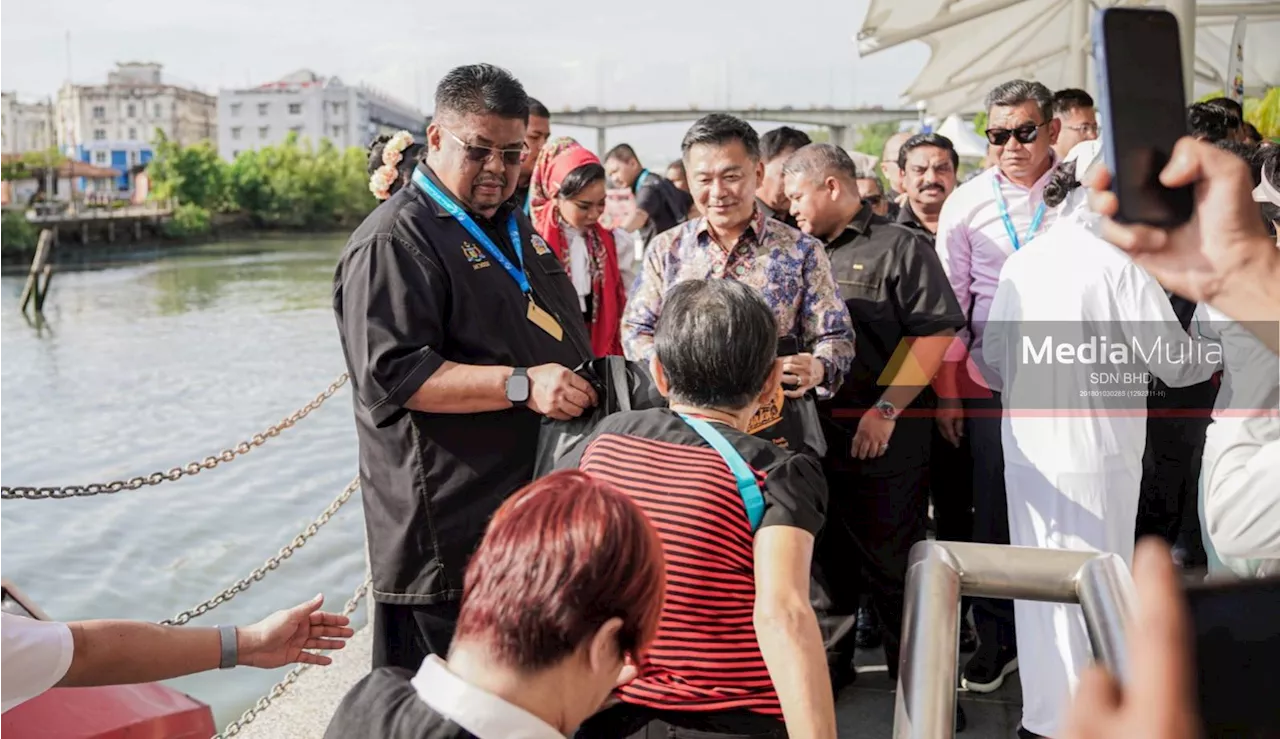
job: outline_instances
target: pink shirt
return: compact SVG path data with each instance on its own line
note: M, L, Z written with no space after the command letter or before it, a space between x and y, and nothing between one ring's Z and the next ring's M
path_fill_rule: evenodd
M975 367L986 376L990 374L982 360L982 337L1004 262L1015 251L1000 213L992 185L993 178L998 183L1006 204L1010 219L1022 246L1028 242L1027 234L1038 206L1043 203L1043 191L1059 161L1052 153L1051 167L1029 189L1012 182L996 166L988 169L958 187L945 202L940 215L936 244L937 252L961 307L970 320L973 336L967 330L960 332L947 361L958 361L964 358L964 347L972 342L969 353ZM1047 207L1033 238L1045 232L1057 217L1057 209Z

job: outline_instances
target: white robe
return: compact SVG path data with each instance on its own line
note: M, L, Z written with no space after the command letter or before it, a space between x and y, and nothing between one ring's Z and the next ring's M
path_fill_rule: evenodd
M1003 396L1002 436L1012 545L1113 552L1131 563L1146 434L1146 380L1141 378L1147 370L1174 388L1208 380L1220 359L1218 347L1193 342L1180 326L1163 289L1123 253L1094 234L1080 219L1065 219L1013 255L1005 262L987 326L984 357ZM1020 676L1023 690L1023 727L1044 736L1058 737L1069 698L1092 654L1080 606L1019 601L1015 605ZM1106 343L1139 348L1127 354L1101 351L1098 363L1084 363L1085 354L1060 356L1061 345L1077 346L1106 336ZM1148 362L1143 354L1153 346L1179 347L1204 361ZM1098 396L1100 392L1122 393L1124 397ZM1053 356L1043 353L1047 339Z

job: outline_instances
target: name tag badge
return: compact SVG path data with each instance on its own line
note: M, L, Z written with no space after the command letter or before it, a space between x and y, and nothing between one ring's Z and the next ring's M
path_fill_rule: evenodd
M552 315L541 308L530 298L527 315L527 319L558 341L563 340L563 329Z

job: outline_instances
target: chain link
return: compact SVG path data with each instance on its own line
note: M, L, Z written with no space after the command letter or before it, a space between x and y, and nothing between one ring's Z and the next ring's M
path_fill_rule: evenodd
M209 470L245 454L288 429L317 409L347 383L350 375L343 373L324 391L307 404L283 420L230 449L164 472L158 471L145 476L137 476L127 480L60 487L0 487L0 499L24 499L28 500L84 497L102 494L113 494L126 490L136 490L144 486L153 486L168 481L175 481L187 476L193 476L204 470Z
M238 718L226 726L221 733L215 735L212 739L223 739L237 735L245 727L256 719L258 715L271 706L275 700L283 696L298 679L311 665L303 663L298 665L288 672L285 677ZM345 605L341 615L348 616L353 613L360 601L366 594L370 585L370 580L367 576Z
M203 615L225 603L246 590L254 583L262 580L268 572L275 570L299 548L315 535L350 498L360 486L360 479L357 475L320 515L276 554L247 576L221 592L191 609L180 613L173 617L159 622L162 625L184 625L193 619Z

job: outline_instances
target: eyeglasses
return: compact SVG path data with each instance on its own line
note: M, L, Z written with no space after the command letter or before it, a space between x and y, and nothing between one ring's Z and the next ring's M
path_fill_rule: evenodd
M1036 124L1032 123L1026 123L1014 129L1000 128L987 128L985 132L987 139L992 146L1004 146L1012 136L1021 144L1031 144L1037 140L1039 132L1047 123Z
M469 144L441 125L440 129L446 132L457 144L464 148L466 160L475 163L485 163L494 155L499 156L504 166L515 166L521 164L528 152L527 144L522 144L520 148L508 149L502 149L474 144Z
M1086 123L1075 126L1067 126L1068 129L1084 136L1088 136L1097 137L1099 132L1099 126L1095 123Z

